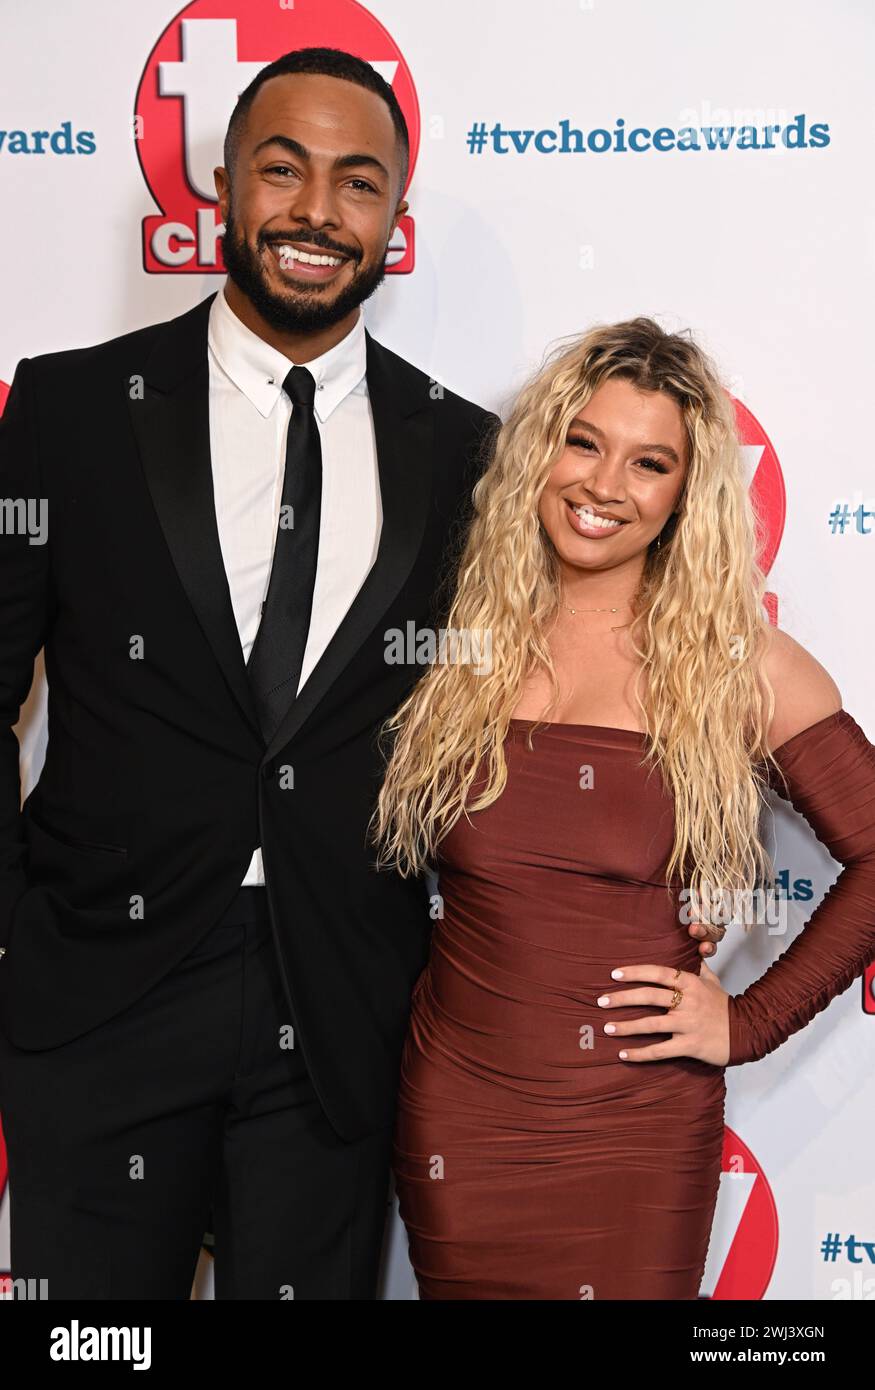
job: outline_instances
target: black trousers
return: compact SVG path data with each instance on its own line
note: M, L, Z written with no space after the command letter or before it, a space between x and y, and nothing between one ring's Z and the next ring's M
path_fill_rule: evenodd
M49 1299L188 1299L204 1233L212 1221L215 1239L215 1296L219 1299L374 1299L389 1192L390 1128L350 1144L338 1137L323 1113L291 1030L263 889L242 888L224 919L207 932L188 956L130 1009L63 1047L37 1052L15 1049L0 1031L0 1100L9 1164L12 1278L47 1279Z

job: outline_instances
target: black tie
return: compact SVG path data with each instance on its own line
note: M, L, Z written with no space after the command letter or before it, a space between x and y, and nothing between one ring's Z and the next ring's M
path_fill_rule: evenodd
M322 493L322 458L319 431L313 411L316 381L306 367L294 366L282 384L293 405L287 436L285 470L278 527L268 588L260 622L247 665L247 670L265 742L269 743L287 709L296 697L309 629L317 563Z

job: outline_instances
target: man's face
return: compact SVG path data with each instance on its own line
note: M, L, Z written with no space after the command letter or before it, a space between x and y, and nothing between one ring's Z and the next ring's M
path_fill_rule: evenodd
M230 278L269 324L280 332L309 332L335 325L372 294L384 277L387 245L408 204L397 201L401 157L390 112L379 96L350 82L322 75L298 74L269 79L257 93L245 121L231 181L225 168L215 170L217 192L225 227L224 260Z

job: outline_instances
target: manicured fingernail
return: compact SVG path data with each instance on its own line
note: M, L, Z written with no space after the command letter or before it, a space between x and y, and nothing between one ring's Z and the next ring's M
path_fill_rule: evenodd
M604 1032L609 1034L616 1032L616 1027L613 1023L609 1023L604 1026Z
M624 972L619 968L611 971L611 977L616 979L620 979L624 978Z
M622 1059L626 1059L628 1055L625 1050L621 1050L618 1055Z
M600 1006L605 1006L609 1004L610 1000L609 996L604 995L598 998L597 1003Z

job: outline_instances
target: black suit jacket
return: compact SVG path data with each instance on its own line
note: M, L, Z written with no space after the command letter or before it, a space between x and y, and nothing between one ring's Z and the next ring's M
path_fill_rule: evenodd
M367 379L377 446L383 517L377 560L327 648L266 748L253 707L219 543L210 464L207 332L211 297L184 315L93 347L24 359L18 366L0 429L0 500L44 499L48 509L48 544L10 533L11 504L0 544L0 945L0 1024L16 1047L41 1050L66 1042L130 1006L177 963L230 905L257 845L263 852L268 903L295 1035L326 1113L338 1133L351 1140L391 1121L411 992L427 958L430 924L425 882L375 870L365 832L384 768L374 740L378 725L401 701L425 668L387 664L384 634L388 629L439 625L453 559L497 419L429 378L367 335ZM40 780L21 807L16 724L42 645L48 683L48 746Z

